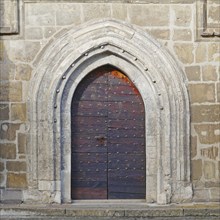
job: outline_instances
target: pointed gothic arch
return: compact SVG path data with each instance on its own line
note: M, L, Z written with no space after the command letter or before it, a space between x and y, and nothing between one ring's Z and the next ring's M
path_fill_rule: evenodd
M62 202L71 202L70 188L71 160L70 114L71 102L75 90L83 78L94 69L104 65L111 65L125 72L138 89L143 99L146 111L145 115L146 137L146 203L155 202L161 204L166 204L172 202L180 202L191 198L192 192L190 178L189 127L190 116L189 111L189 101L183 72L171 55L153 38L139 28L117 20L106 19L85 23L79 27L66 30L55 36L53 40L46 48L35 70L30 89L29 103L30 113L29 117L31 128L29 148L30 156L30 172L29 181L35 183L35 189L45 193L50 193L53 201Z

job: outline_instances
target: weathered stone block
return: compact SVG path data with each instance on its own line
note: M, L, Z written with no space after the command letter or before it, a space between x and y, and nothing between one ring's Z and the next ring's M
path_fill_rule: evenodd
M22 191L18 190L3 190L2 193L2 198L1 196L2 203L7 204L16 204L21 203L22 199Z
M216 173L215 167L215 163L210 161L204 161L204 168L203 166L204 175L205 179L210 179L215 178L215 171Z
M220 183L218 186L219 187L213 188L211 188L210 191L210 200L213 202L220 202L220 189L219 191L220 187ZM220 215L219 208L218 210L218 215Z
M4 56L4 46L3 41L0 40L0 61L3 61L4 57L3 54Z
M185 71L188 79L190 81L199 81L201 80L200 71L200 66L187 66L189 67L185 67Z
M22 100L22 86L21 82L15 82L1 81L0 84L0 101L18 101L18 102Z
M195 180L199 180L202 176L202 160L200 159L196 160L192 160L192 179Z
M116 19L125 20L127 19L127 4L112 4L112 17Z
M21 174L20 172L20 174L12 173L8 173L7 178L7 187L10 188L23 189L27 187L27 180L26 175L25 173Z
M0 158L5 159L15 159L16 157L16 145L14 144L4 144L0 143Z
M100 3L93 4L89 4L85 3L87 4L82 4L82 7L84 19L86 21L97 18L102 18L111 17L111 9L109 4L98 4Z
M220 113L219 115L220 108L220 104L215 104L213 105L192 105L191 108L191 121L194 122L219 122L220 120Z
M213 147L204 148L199 151L201 151L201 155L204 157L214 160L216 160L216 159L218 156L218 152L219 148L217 147L211 146Z
M0 120L4 121L2 120L8 120L9 118L9 105L7 104L0 104Z
M0 162L0 172L4 171L5 166L4 168L4 162ZM1 154L0 156L1 158Z
M194 59L193 52L194 49L193 44L181 43L183 44L175 44L174 47L175 52L180 61L184 63L185 64L190 64L192 63Z
M26 144L27 140L26 139L26 135L21 133L19 133L18 136L18 153L20 154L24 154L26 151Z
M37 3L33 4L25 4L25 19L26 25L33 26L51 26L55 25L56 22L55 21L56 16L55 15L56 6L55 4L47 3L42 4L40 3Z
M44 31L43 32L44 38L49 38L50 37L57 31L56 28L52 27L44 27L43 29Z
M18 15L18 6L19 4L17 0L1 0L0 3L0 33L3 34L13 34L18 33L19 28Z
M190 26L192 19L192 10L190 6L176 5L172 5L171 7L175 14L174 21L174 25L178 26L182 26L185 27Z
M206 181L205 184L206 189L207 188L220 187L220 181L214 181L216 182L212 181ZM220 198L220 197L219 196L219 198Z
M0 139L12 141L15 140L16 136L16 131L19 130L20 126L20 124L4 123L2 125L1 123L0 134Z
M189 91L190 99L191 103L195 103L210 102L215 102L215 84L213 83L200 83L196 84L189 84Z
M217 85L217 101L220 102L220 82L218 82Z
M173 40L176 41L192 41L192 31L190 29L186 29L182 30L176 29L175 31L174 29Z
M197 154L197 137L195 136L191 136L191 158L194 158Z
M194 189L194 194L193 201L196 202L209 202L210 200L209 189ZM195 213L195 211L194 209L194 215L203 215L202 212L197 213L199 214ZM189 212L185 212L184 210L184 212L186 216L190 214ZM192 210L191 211L193 214ZM187 210L186 208L185 210Z
M26 104L24 103L20 103L22 104L12 104L11 107L11 120L15 121L18 120L23 122L26 121Z
M26 171L26 162L20 161L7 161L6 165L6 169L9 171L15 171L17 172Z
M25 38L29 40L38 40L43 38L43 33L42 28L38 27L28 27L30 28L26 28L25 31Z
M5 179L5 175L1 173L0 174L0 187L5 187L4 184ZM1 199L1 191L0 193L0 199ZM0 201L1 201L1 200L0 200Z
M32 69L29 65L25 64L20 64L16 66L16 72L15 79L18 80L22 80L29 81L31 77Z
M10 60L14 61L29 62L33 61L33 60L38 53L41 47L40 42L34 41L28 41L16 40L12 40L14 41L10 41L7 45L7 50L9 53L8 55Z
M220 5L209 4L207 5L209 6L207 11L208 17L208 23L215 24L219 25L220 17ZM215 2L216 4L217 2L217 1ZM218 3L219 4L219 1Z
M60 4L59 7L56 12L56 24L61 26L63 25L80 24L81 22L81 8L80 4Z
M170 36L170 32L169 29L152 29L149 31L151 35L152 35L157 39L168 40Z
M207 52L206 43L199 43L196 48L195 53L195 59L197 63L205 62L207 60L206 57Z
M161 6L155 5L129 5L128 8L128 14L131 23L136 24L140 26L169 26L169 7L166 5L159 5Z
M205 81L216 81L218 79L218 75L217 73L218 71L216 66L209 65L205 65L207 66L202 67L202 79Z
M199 125L194 125L194 127L198 135L200 143L203 144L212 144L219 143L220 137L220 124L203 124Z
M213 61L220 62L220 45L217 43L212 43L208 45L208 61Z

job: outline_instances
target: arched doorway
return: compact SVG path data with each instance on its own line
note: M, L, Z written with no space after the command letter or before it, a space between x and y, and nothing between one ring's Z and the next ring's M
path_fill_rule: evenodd
M146 195L146 165L145 142L145 121L144 104L139 92L127 76L112 66L106 65L92 71L79 84L74 94L71 107L71 131L72 135L71 148L71 196L73 200L88 199L145 199Z

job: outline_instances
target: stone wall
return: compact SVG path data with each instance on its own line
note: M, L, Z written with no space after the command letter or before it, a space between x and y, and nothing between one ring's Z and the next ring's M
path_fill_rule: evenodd
M11 199L18 200L22 199L22 190L35 186L34 182L30 183L28 176L30 160L29 139L30 124L28 118L29 108L27 104L28 91L33 74L40 57L52 38L56 38L67 28L73 27L93 19L110 18L118 19L139 26L155 38L172 54L186 74L188 81L188 90L190 98L191 122L191 167L194 196L192 201L219 201L220 197L220 173L220 84L219 64L220 60L219 28L220 16L220 3L216 0L174 0L155 0L125 1L121 0L102 1L38 0L24 0L16 1L4 0L4 4L10 5L11 12L0 13L1 18L6 19L1 23L0 56L0 177L1 200L6 201Z

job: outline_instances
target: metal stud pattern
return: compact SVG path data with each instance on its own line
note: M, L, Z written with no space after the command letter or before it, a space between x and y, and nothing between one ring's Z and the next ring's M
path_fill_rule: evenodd
M78 87L72 101L72 163L72 199L144 199L146 190L145 179L146 168L145 153L145 133L144 106L139 92L131 81L122 73L110 67L106 66L98 69L89 74Z

